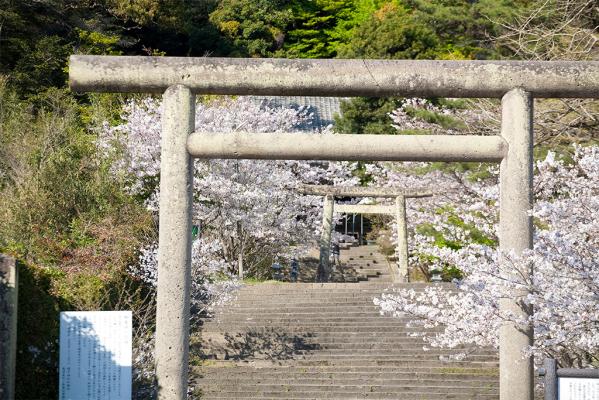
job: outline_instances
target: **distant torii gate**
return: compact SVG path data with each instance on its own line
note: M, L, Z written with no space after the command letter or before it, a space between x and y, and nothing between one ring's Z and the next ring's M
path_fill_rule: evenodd
M319 244L320 250L320 257L319 268L323 268L325 282L329 279L330 269L329 264L333 215L335 212L344 213L379 214L395 215L398 229L398 237L397 252L399 271L393 275L396 282L408 282L408 241L406 217L406 198L416 198L431 197L432 193L423 189L419 190L403 190L395 188L379 187L354 187L315 185L304 185L299 190L302 194L324 196L323 223L321 237ZM334 197L364 197L395 198L395 206L379 205L362 205L334 204Z

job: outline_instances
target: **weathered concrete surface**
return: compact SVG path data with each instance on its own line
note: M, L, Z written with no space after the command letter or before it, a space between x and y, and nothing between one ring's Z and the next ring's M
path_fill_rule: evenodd
M335 204L334 209L335 213L363 214L395 214L395 206L378 205L358 204Z
M75 91L132 92L149 92L160 93L175 84L182 84L201 94L252 95L338 96L475 97L500 97L515 87L520 87L532 93L534 97L596 97L599 90L599 62L551 61L437 61L421 60L263 59L92 56L72 55L69 64L70 88Z
M323 134L273 133L247 133L243 132L223 133L198 133L191 134L186 147L193 157L207 159L257 159L310 160L330 160L351 161L356 160L379 161L454 161L499 162L508 150L505 141L499 136L479 136L469 135L465 136L445 135L381 135L349 134L345 135Z
M330 262L329 264L330 254L331 238L333 226L334 200L332 196L324 196L323 221L321 237L319 245L320 245L320 256L319 269L321 273L319 280L326 282L328 281L330 274Z
M397 251L398 255L399 282L407 282L409 277L408 270L408 240L406 216L406 202L404 196L398 196L396 199L396 218L398 237Z
M379 187L341 186L319 185L303 185L297 190L302 194L322 196L331 195L337 197L370 197L391 198L395 198L399 196L403 196L407 198L412 198L431 197L432 193L427 189L403 189L391 187Z
M4 255L0 253L0 399L5 400L13 400L15 395L16 348L17 342L17 317L18 295L18 272L15 259Z
M532 217L528 213L532 209L533 157L532 153L533 145L533 104L531 94L521 89L513 89L502 98L502 123L501 134L509 144L509 152L500 165L500 208L499 241L501 250L507 252L513 251L517 254L532 247L533 239ZM500 400L534 400L534 368L532 358L522 359L522 349L533 343L532 330L530 326L517 326L511 323L505 323L500 329ZM516 303L528 294L525 290L514 294L510 298L500 299L500 310L507 311L526 317L531 314L533 310L524 310ZM524 276L532 274L531 269L518 272Z
M167 89L163 96L164 110L162 123L159 222L159 242L157 296L156 349L156 371L160 400L187 400L187 382L188 372L191 264L191 256L193 163L185 147L187 136L194 130L195 106L195 97L188 88L178 85Z

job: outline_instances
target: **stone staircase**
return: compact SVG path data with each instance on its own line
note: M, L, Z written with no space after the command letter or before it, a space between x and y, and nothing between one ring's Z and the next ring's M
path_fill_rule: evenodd
M343 282L392 282L391 269L396 267L390 264L384 255L379 253L376 245L365 245L363 246L349 246L342 248L340 256L340 266L336 268L344 278Z
M358 283L268 283L244 286L239 292L236 300L216 312L213 318L205 320L201 330L192 336L191 386L197 399L209 399L498 399L497 355L493 351L477 350L465 361L441 361L440 356L451 355L450 351L435 350L423 351L422 339L410 336L416 329L406 327L407 318L382 317L372 299L391 287L411 287L421 291L426 284L392 284L382 268L378 269L364 260L376 258L369 249L358 249L341 254L368 278ZM447 285L447 290L453 290L453 286Z
M385 256L379 253L376 245L356 246L345 244L341 247L340 261L340 265L336 265L332 271L330 281L342 283L345 282L389 282L393 280L391 278L392 268L397 268L388 262ZM314 249L311 255L301 260L300 261L300 267L299 282L315 282L317 268L319 263L318 249ZM284 281L289 281L289 274L288 265L283 268L282 276Z

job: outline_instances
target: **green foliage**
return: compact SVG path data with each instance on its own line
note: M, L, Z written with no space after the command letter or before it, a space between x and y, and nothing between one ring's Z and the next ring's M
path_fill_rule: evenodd
M438 125L445 129L458 130L467 128L463 122L449 116L434 112L429 110L418 108L406 107L406 113L410 116L419 119L423 120L429 123L433 123Z
M19 89L19 96L25 98L44 92L51 87L65 87L68 55L74 53L96 54L191 55L201 56L213 53L223 55L229 53L231 49L229 44L209 21L208 16L214 9L218 0L208 0L190 3L186 0L104 0L100 1L82 0L63 1L59 0L0 0L0 74L9 76L12 84Z
M367 162L359 161L357 162L356 162L353 170L352 171L352 175L358 177L359 179L360 185L365 186L366 186L370 183L373 182L373 178L371 174L368 173L366 168Z
M382 58L405 59L453 59L486 58L494 56L495 50L487 44L489 36L497 32L499 26L497 22L508 18L515 12L514 1L509 0L472 2L464 0L435 0L431 1L415 0L386 2L366 20L356 28L350 40L339 49L339 56L345 58ZM487 14L494 15L495 23L488 19Z
M455 213L452 208L437 209L437 213L445 216L447 223L460 229L468 232L465 241L457 240L451 232L438 231L432 224L422 224L416 227L417 232L423 235L433 237L435 246L441 248L446 247L455 250L461 249L466 244L473 243L495 247L497 244L493 238L488 237L475 226L464 222L463 218Z
M293 13L293 22L285 38L285 45L280 53L290 58L330 58L335 56L338 43L336 28L341 21L346 20L351 16L353 9L353 2L341 0L301 0L293 3L292 7Z
M95 55L119 55L123 52L117 49L120 38L116 35L109 35L94 31L89 31L77 28L74 30L78 36L79 43L78 44L79 51L84 54Z
M67 310L133 310L134 325L136 329L145 317L154 311L146 312L145 307L154 308L153 298L146 288L125 274L116 273L108 280L103 281L94 275L84 274L73 274L70 279L78 285L66 286L67 274L58 268L36 266L22 261L18 261L19 279L19 288L17 354L16 399L49 399L58 398L58 362L59 312ZM73 304L70 300L76 300Z
M341 103L341 112L342 116L335 116L335 124L334 128L336 132L346 134L394 134L398 132L391 125L391 119L387 114L400 105L399 99L393 98L356 98Z
M20 281L19 312L19 344L17 387L19 398L56 398L57 380L56 376L58 324L58 312L64 310L135 309L152 304L139 292L144 290L127 275L124 269L136 259L137 249L155 234L152 216L124 191L124 184L111 173L109 160L104 159L95 144L93 131L86 129L81 120L81 109L85 110L91 122L98 121L97 113L104 115L113 113L92 97L92 106L82 108L66 90L51 89L28 100L22 100L6 85L6 79L0 79L0 205L0 252L11 254L19 260Z
M419 130L410 130L398 131L391 125L392 121L388 114L401 105L401 100L397 98L355 98L341 103L341 116L335 116L335 124L334 128L336 132L347 134L426 134L427 132ZM426 121L430 123L434 123L446 129L452 129L456 130L465 129L463 122L449 116L437 113L427 110L408 107L405 112L412 117L418 118ZM461 107L460 103L452 103L435 100L434 103L452 104L453 107Z
M497 33L500 26L499 22L512 17L517 7L515 1L509 0L492 1L488 0L473 2L465 0L407 0L385 2L352 30L351 38L337 46L337 56L341 58L402 59L459 59L492 58L499 56L499 52L490 45L489 37ZM362 133L368 132L391 134L395 133L386 114L391 111L384 102L380 111L376 110L376 104L371 101L362 99L352 99L353 105L345 105L349 112L336 120L340 132ZM435 115L425 111L414 111L418 116L451 129L461 129L462 124L445 116ZM486 15L492 15L494 20L487 19ZM366 128L357 128L366 123Z
M439 44L439 40L432 28L411 17L413 15L407 7L393 3L387 3L358 28L348 44L340 47L338 56L342 58L381 58L404 59L425 59L434 58L436 49Z
M210 15L210 21L216 25L222 34L230 40L236 48L230 55L256 57L272 55L274 51L282 46L285 35L285 29L292 19L292 12L284 0L221 0L218 6Z
M497 246L496 240L488 237L474 225L465 223L462 217L456 214L452 207L446 207L437 210L437 213L444 216L448 224L468 233L463 240L456 239L451 230L439 230L433 225L428 223L417 225L416 230L419 234L431 237L435 246L442 248L446 247L454 250L458 250L467 245L474 243L493 247ZM431 278L431 272L428 267L439 259L429 254L420 253L416 255L418 260L417 264L420 270L427 279ZM462 278L463 274L461 270L452 265L446 264L442 264L441 274L443 281L449 282L453 280Z
M335 58L339 46L348 42L354 33L354 29L366 20L379 7L384 4L385 0L297 0L292 2L293 20L287 31L283 48L276 55L291 58Z
M343 44L348 43L355 34L355 29L369 19L373 13L385 4L389 2L389 0L353 0L351 3L351 13L349 13L339 20L331 34L332 37L337 40L339 44Z

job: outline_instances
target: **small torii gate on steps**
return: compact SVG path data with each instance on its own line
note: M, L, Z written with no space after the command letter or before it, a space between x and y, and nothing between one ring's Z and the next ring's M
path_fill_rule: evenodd
M324 196L323 223L321 237L319 243L320 254L319 259L319 266L324 272L324 282L328 281L330 274L330 256L331 236L333 228L333 213L383 214L395 215L398 232L397 254L399 271L395 271L393 275L396 282L408 282L408 242L406 212L406 198L415 198L432 197L432 193L424 189L406 190L384 187L352 187L317 185L304 185L298 189L301 194ZM395 205L361 205L335 204L334 197L362 197L395 198Z
M100 56L74 55L69 60L69 84L73 91L153 93L163 94L160 186L159 245L155 358L159 400L183 400L187 398L191 269L191 251L193 167L192 158L375 161L467 161L500 163L499 246L502 251L519 253L532 247L533 233L532 217L533 143L533 98L599 98L599 61L541 61L433 60L257 59ZM237 132L207 133L195 128L195 94L235 95L410 97L500 98L502 106L501 131L492 136L460 135L307 135L292 133L251 133ZM531 325L505 321L499 328L500 400L534 400L534 366L532 357L522 357L521 349L534 343ZM512 312L526 321L534 310L520 307L519 302L528 295L525 289L513 292L511 297L500 299L499 306L503 312ZM513 273L528 277L533 272L529 267Z

